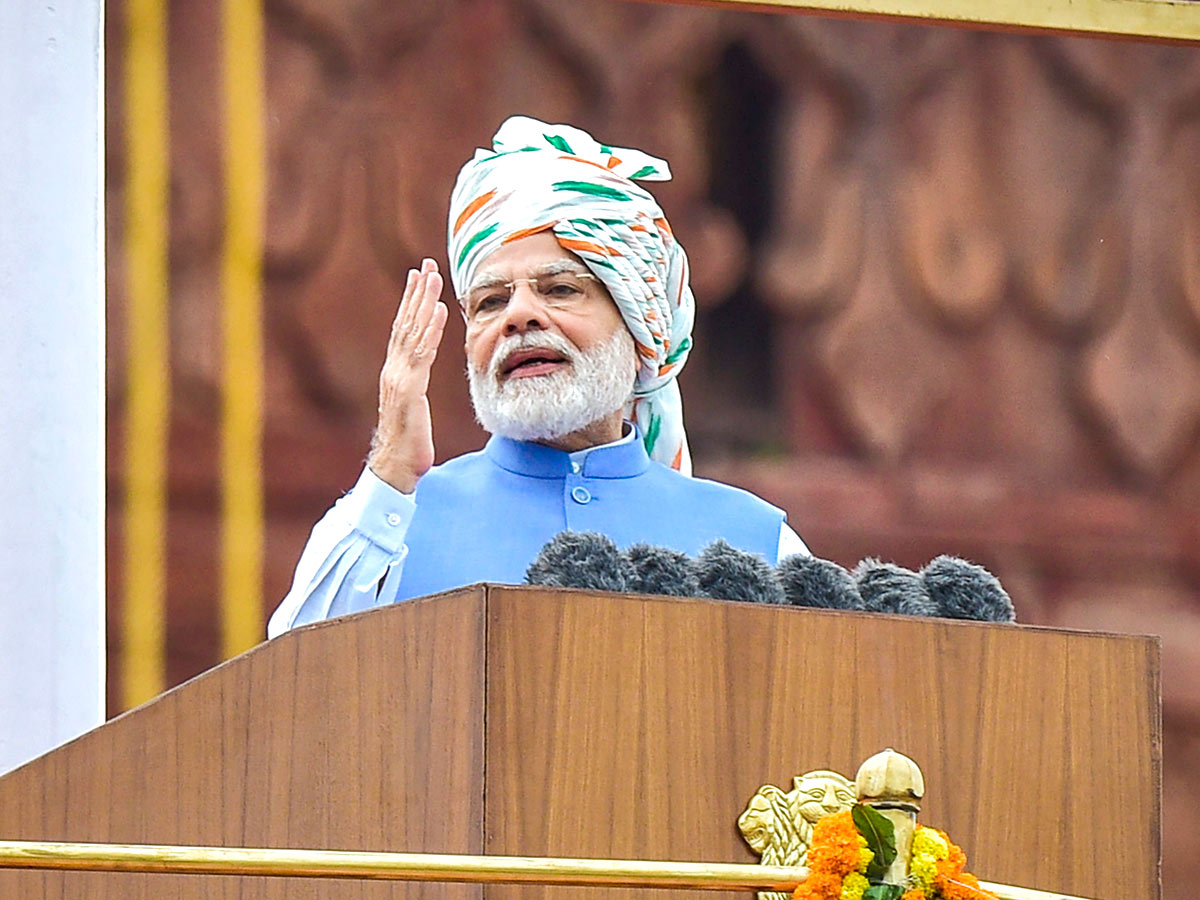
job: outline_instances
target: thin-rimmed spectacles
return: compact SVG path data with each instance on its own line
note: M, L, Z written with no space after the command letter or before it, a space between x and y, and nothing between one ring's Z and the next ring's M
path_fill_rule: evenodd
M588 283L599 279L594 274L579 272L558 272L517 279L508 282L487 284L475 288L459 299L466 320L473 324L482 324L494 319L504 311L518 285L528 284L538 297L542 304L551 309L566 309L586 298Z

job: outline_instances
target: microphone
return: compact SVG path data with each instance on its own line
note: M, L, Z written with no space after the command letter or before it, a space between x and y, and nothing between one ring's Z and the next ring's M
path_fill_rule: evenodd
M598 533L562 531L545 545L527 569L525 583L549 587L566 587L605 591L626 592L631 590L632 568L609 537Z
M686 597L702 596L696 563L685 554L665 548L642 543L631 545L623 554L630 571L629 591L639 593Z
M843 567L832 561L805 554L794 554L781 561L776 570L783 589L786 602L794 606L830 609L853 610L864 610L864 600L852 575Z
M798 606L1009 623L1016 621L1014 603L997 578L981 566L951 555L938 556L918 572L873 558L863 559L851 573L833 561L803 554L788 556L774 569L761 556L740 551L721 539L709 545L695 561L681 552L643 543L635 544L622 554L610 538L600 533L563 531L544 546L526 572L526 582L533 585L717 599Z
M938 612L921 576L911 570L873 558L866 558L858 564L853 573L866 611L915 616L936 616Z
M704 549L697 560L697 565L700 596L717 599L774 604L783 604L785 600L783 589L772 567L760 556L737 550L723 540L717 540Z
M994 575L984 568L961 558L942 554L929 562L921 572L922 581L937 611L933 614L941 617L1005 623L1015 622L1016 614L1011 598Z

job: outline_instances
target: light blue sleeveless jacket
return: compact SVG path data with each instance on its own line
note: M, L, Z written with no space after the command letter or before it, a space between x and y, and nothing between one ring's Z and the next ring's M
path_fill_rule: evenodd
M482 581L520 584L526 570L543 545L563 530L601 532L622 548L640 542L671 548L694 556L714 540L723 539L740 550L759 554L774 564L784 512L748 492L716 482L686 477L648 458L640 438L590 451L577 472L568 453L540 445L493 436L482 451L460 456L434 468L421 478L416 489L416 512L406 536L407 551L397 601Z

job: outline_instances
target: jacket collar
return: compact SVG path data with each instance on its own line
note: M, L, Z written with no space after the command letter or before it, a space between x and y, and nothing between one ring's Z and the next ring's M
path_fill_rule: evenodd
M501 468L517 474L540 478L565 478L571 471L571 454L537 443L517 441L493 434L483 449L488 458ZM640 434L635 434L634 439L588 450L584 458L581 476L591 478L629 478L642 474L651 464Z

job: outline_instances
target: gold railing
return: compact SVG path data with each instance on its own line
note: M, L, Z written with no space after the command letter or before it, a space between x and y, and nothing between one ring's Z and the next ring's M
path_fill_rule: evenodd
M719 890L761 890L792 891L809 875L806 868L723 863L498 856L318 850L16 841L0 841L0 869L44 869L107 872L333 878L384 880ZM1085 900L1067 895L981 881L980 885L1003 900Z

